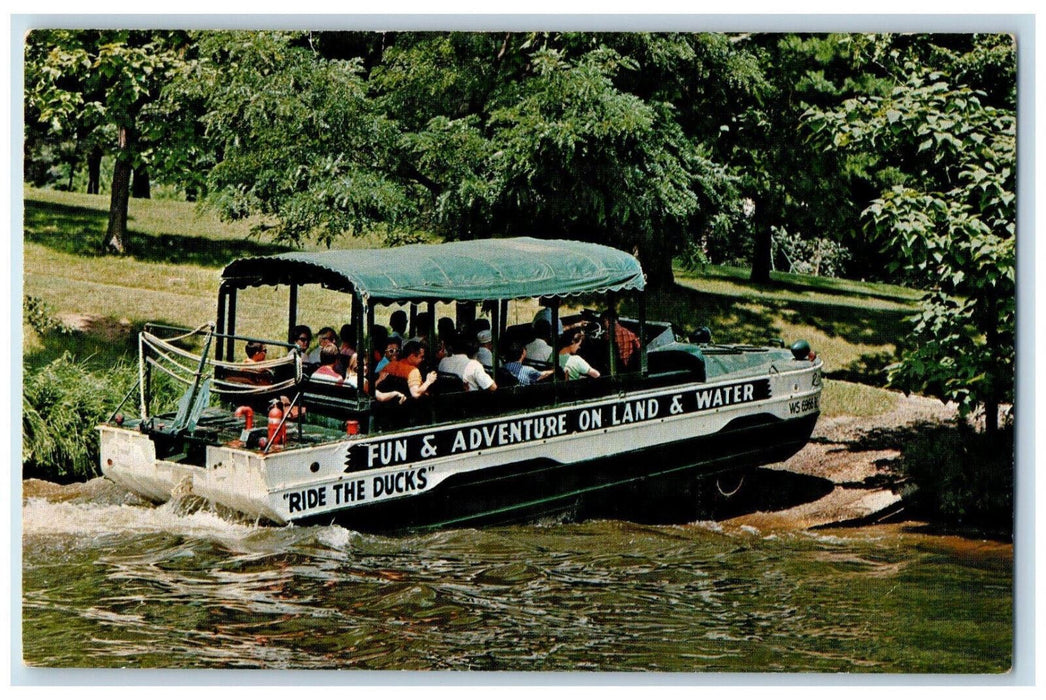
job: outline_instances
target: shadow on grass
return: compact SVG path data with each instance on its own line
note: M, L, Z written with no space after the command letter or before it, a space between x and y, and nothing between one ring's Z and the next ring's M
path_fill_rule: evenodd
M123 323L111 317L100 317L91 319L82 330L52 331L37 334L40 346L27 352L23 358L23 368L28 372L41 368L67 353L77 360L84 362L90 370L107 371L121 364L138 364L138 336L145 322ZM165 321L156 321L162 323L177 324Z
M255 240L210 238L204 235L154 234L128 229L128 247L132 258L142 261L197 265L202 267L221 268L236 258L274 254L294 250L289 246L273 244ZM102 241L108 218L105 213L91 208L25 200L25 240L45 246L56 251L84 257L98 257L103 255Z
M754 290L767 293L786 291L797 294L814 292L827 295L835 295L852 299L864 299L898 303L908 303L917 301L920 292L912 290L894 290L885 285L881 292L866 283L860 283L845 279L811 275L803 276L777 272L771 273L771 283L755 283L750 281L749 270L741 268L717 267L710 267L702 269L681 271L682 275L696 279L706 278L732 281Z
M853 344L881 345L892 344L901 349L906 336L905 319L909 312L903 310L871 309L857 305L839 305L817 302L767 299L751 302L737 296L697 290L676 284L670 291L651 290L648 300L648 317L672 322L678 332L687 337L703 326L710 327L714 342L764 344L777 337L791 343L796 338L785 338L782 322L814 328L828 336ZM895 360L887 351L879 351L865 354L845 367L834 367L828 377L880 386L887 382L886 367ZM635 308L626 308L626 312L635 313Z

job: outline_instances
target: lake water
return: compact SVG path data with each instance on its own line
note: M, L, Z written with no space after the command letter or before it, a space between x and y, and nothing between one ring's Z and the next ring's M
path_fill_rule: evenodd
M655 526L616 521L541 524L396 537L359 534L339 527L270 527L224 518L193 502L149 506L101 479L68 487L26 481L23 505L23 656L33 667L564 671L1002 673L1011 667L1013 552L1010 544L922 534L898 525L834 530L767 532L706 522Z

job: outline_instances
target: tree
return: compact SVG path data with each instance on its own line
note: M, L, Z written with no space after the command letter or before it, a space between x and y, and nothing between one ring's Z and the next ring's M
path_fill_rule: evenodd
M519 99L490 115L491 137L498 148L489 161L492 182L491 215L494 228L507 233L539 231L582 240L606 242L620 248L637 250L652 284L666 284L672 281L671 261L700 205L694 182L701 176L713 173L715 168L684 135L669 104L647 101L614 87L613 76L620 70L638 70L635 61L601 46L570 62L558 50L539 50L533 57L533 75L519 87Z
M750 215L713 244L728 256L719 260L749 259L751 281L767 283L776 264L773 240L821 240L853 243L852 233L859 229L857 201L873 195L860 178L855 178L842 157L802 138L803 114L808 108L834 105L845 96L879 94L887 90L880 73L858 64L853 35L750 34L731 37L735 52L748 51L745 88L731 92L732 102L721 109L723 117L715 144L717 156L739 174L739 192L750 201Z
M233 219L262 214L266 231L277 239L297 243L313 237L329 245L338 235L359 233L376 224L394 224L417 211L413 192L389 172L396 159L397 132L368 96L359 60L324 59L309 44L307 34L280 32L207 33L200 37L201 68L198 89L205 97L206 113L203 117L208 150L216 154L217 162L207 175L208 200L223 216Z
M964 74L946 61L938 61L942 68L952 67L951 74L911 61L900 63L908 77L887 96L850 99L834 110L812 110L807 117L818 143L843 153L859 154L873 170L888 174L882 192L863 212L870 235L883 242L894 255L893 272L906 269L914 282L926 290L921 313L912 319L911 342L891 376L892 383L907 390L925 391L958 404L965 415L983 406L988 433L995 433L999 403L1013 400L1014 374L1016 112L1003 95L998 106L988 104L986 93L955 82L954 76ZM960 66L969 63L967 52Z
M144 173L150 145L141 138L149 104L157 99L172 70L182 60L185 38L179 32L47 30L30 33L27 43L27 112L33 116L33 121L26 120L27 132L41 125L49 132L78 142L87 141L91 172L100 160L97 149L103 145L115 159L108 225L102 247L120 253L126 252L127 212L132 173L137 168Z
M680 113L654 79L641 79L647 66L607 45L629 43L620 35L417 33L382 35L380 57L375 55L374 42L301 33L225 33L201 38L201 59L210 70L202 83L208 112L203 121L217 164L208 176L209 200L228 216L267 215L271 233L287 240L317 239L329 244L335 237L379 227L432 231L453 239L521 233L605 241L641 253L653 284L672 281L672 256L682 250L695 227L705 226L726 196L731 178L678 123ZM664 71L672 57L687 56L688 45L681 37L642 37L633 49ZM347 46L362 50L368 59L343 57Z

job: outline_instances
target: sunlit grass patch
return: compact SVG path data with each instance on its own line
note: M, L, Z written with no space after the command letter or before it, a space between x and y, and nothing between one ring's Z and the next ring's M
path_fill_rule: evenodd
M821 401L821 412L825 417L848 416L867 417L885 414L895 409L902 395L896 392L856 383L825 379Z

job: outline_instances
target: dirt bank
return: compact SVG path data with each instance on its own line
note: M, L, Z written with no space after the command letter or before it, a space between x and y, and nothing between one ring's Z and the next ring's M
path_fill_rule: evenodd
M901 395L895 408L889 413L867 418L848 416L819 419L809 444L789 461L765 468L813 477L829 482L826 494L816 499L786 508L754 512L726 520L729 524L750 526L761 530L798 529L845 523L872 522L896 513L901 507L899 478L891 467L900 454L896 448L903 436L927 424L947 422L957 416L957 407L930 398Z

